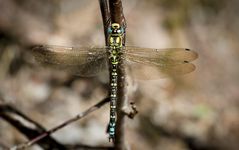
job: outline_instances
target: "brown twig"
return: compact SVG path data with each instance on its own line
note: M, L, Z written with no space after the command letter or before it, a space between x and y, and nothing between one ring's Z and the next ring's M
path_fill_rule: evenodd
M108 32L107 32L109 25L111 22L110 17L110 13L109 9L108 2L107 0L99 0L100 8L101 11L103 24L104 28L105 42L106 46L109 46L108 37Z
M131 119L133 119L134 118L137 113L138 115L138 111L136 107L134 102L130 102L131 108L131 110L127 109L125 109L124 108L123 113L129 117Z
M126 22L125 23L125 18L123 13L123 9L121 0L109 0L110 12L111 21L114 23L118 23L122 26L125 26Z
M98 109L102 106L108 102L109 102L109 98L106 98L104 99L98 103L91 107L85 111L79 114L73 118L70 119L55 127L49 130L44 132L37 136L36 136L29 141L20 145L13 147L16 149L23 149L27 147L29 147L35 143L47 137L49 137L49 135L70 124L71 123L72 123L84 117L90 113Z
M0 117L2 118L12 125L20 132L25 135L28 139L31 139L47 131L39 124L30 119L25 115L20 112L13 107L9 105L0 105ZM59 143L53 138L49 136L45 138L39 141L38 140L38 145L47 150L54 149L62 149L62 150L66 149L65 146Z

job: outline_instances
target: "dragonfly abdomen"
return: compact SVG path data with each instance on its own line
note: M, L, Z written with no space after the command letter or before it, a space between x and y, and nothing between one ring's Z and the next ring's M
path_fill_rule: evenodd
M112 64L112 62L111 62L111 66L110 83L110 114L109 131L109 137L110 141L112 138L114 141L115 136L115 132L116 118L116 110L117 94L117 77L118 79L117 72L117 66L119 65L115 64Z

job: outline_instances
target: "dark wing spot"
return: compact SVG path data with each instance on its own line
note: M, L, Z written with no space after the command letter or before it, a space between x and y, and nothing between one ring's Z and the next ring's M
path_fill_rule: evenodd
M190 63L188 61L184 61L184 63Z
M188 51L192 51L190 49L187 48L184 50Z

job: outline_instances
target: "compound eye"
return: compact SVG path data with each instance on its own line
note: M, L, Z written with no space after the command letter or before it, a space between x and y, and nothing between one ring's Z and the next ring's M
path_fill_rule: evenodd
M110 28L109 27L107 32L109 33L112 33L112 29Z
M121 31L123 34L124 32L124 28L122 26Z

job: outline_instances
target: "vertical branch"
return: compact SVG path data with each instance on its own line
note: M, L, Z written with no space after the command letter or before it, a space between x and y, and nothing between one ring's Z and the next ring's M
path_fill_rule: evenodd
M110 23L110 14L108 5L108 1L106 0L99 0L100 6L102 17L104 29L105 41L106 46L107 46L109 45L108 40L108 32L107 34L108 27Z
M122 4L121 0L108 0L111 2L109 3L110 9L110 13L111 19L113 23L118 23L122 26L125 26L125 21L124 17Z
M116 134L115 145L116 149L123 150L125 149L125 128L125 113L123 112L123 108L126 103L127 105L126 87L125 88L126 82L126 78L124 65L124 61L122 59L119 63L119 67L118 76L119 74L118 81L118 91L117 108L117 113L116 130Z
M125 124L125 115L122 110L123 110L124 105L127 103L126 90L125 85L126 81L125 77L125 68L124 61L122 58L121 60L118 65L119 65L118 76L118 90L117 109L117 116L116 127L116 131L115 148L118 150L122 150L126 149L125 142L125 136L124 132ZM118 23L124 28L126 28L125 23L126 25L123 13L123 9L121 0L109 0L110 12L112 23ZM125 45L125 33L123 39L123 45Z
M122 110L127 101L125 85L126 80L125 79L125 75L124 62L122 59L119 63L119 71L118 73L119 77L117 83L118 81L118 88L117 86L118 91L117 108L117 113L116 132L115 147L117 150L121 150L126 149L124 139L125 139L124 130L125 119L125 115ZM124 28L126 28L126 23L124 18L122 4L121 0L109 0L109 8L108 10L108 5L106 0L99 0L100 4L103 21L105 38L106 44L108 47L108 35L107 31L109 23L118 23ZM125 45L125 35L124 33L123 41L123 45ZM109 14L109 10L110 8L110 12ZM111 21L111 22L108 21L112 20Z

